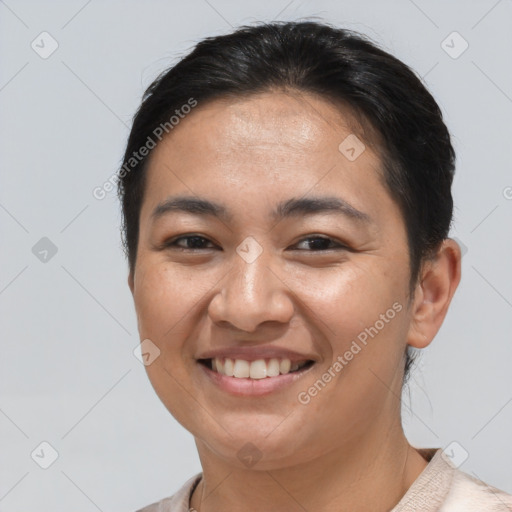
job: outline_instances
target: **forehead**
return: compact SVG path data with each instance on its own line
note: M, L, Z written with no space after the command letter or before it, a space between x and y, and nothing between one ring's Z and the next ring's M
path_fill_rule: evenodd
M241 98L214 100L198 106L180 122L152 152L147 170L145 202L155 203L166 199L169 194L185 192L190 195L230 197L231 202L251 200L258 196L265 205L271 197L284 199L301 196L309 192L321 193L338 191L357 208L364 209L364 203L375 200L377 186L381 195L384 191L381 180L381 161L373 147L374 136L361 126L349 111L320 97L303 93L268 92ZM344 153L347 139L358 152L355 159Z
M373 145L376 135L367 122L364 128L349 107L339 102L335 104L322 97L298 91L276 91L248 95L244 97L219 99L207 102L203 105L199 104L171 134L168 138L175 138L177 144L184 138L189 139L197 134L206 145L211 139L222 140L223 144L215 148L216 153L228 152L235 145L241 150L263 145L271 146L275 149L280 146L305 150L317 150L328 145L336 151L337 146L332 146L333 140L337 140L344 134L354 134L365 141L367 146Z

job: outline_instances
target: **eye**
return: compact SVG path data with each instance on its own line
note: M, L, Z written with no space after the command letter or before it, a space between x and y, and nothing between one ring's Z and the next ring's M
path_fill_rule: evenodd
M332 238L319 236L314 236L303 239L297 245L305 243L310 250L307 252L312 252L323 251L331 249L340 249L349 250L349 248L343 244L338 242ZM333 243L334 247L331 246ZM302 248L298 250L303 250Z
M211 249L215 247L211 241L200 235L193 234L191 235L181 236L165 242L164 241L163 248L173 248L192 251L198 251L206 249ZM296 248L302 244L306 244L306 248L297 250L309 252L321 252L332 249L339 250L351 250L347 246L331 238L322 236L312 236L303 239L294 246ZM207 244L211 244L208 248Z
M205 244L209 243L213 245L208 239L199 235L189 235L187 236L181 236L177 238L169 240L164 243L164 248L175 248L187 250L193 250L210 249L213 247L204 247ZM184 242L185 246L184 246L178 242Z

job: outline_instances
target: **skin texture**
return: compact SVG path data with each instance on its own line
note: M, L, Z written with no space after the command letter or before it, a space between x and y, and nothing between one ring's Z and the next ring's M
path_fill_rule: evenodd
M380 160L361 129L356 134L367 148L352 162L337 147L355 129L353 119L319 97L292 92L268 92L237 100L215 101L197 107L152 151L140 219L140 233L135 271L128 277L135 304L141 341L148 338L160 348L160 356L145 369L156 392L173 416L194 435L203 469L203 479L194 493L190 505L200 512L248 509L252 511L388 511L395 505L428 463L405 439L400 420L400 401L406 344L422 349L430 343L440 327L460 278L460 251L456 243L447 239L435 257L425 264L413 298L409 296L409 262L405 223L380 176ZM312 369L286 388L258 398L230 395L210 382L196 359L210 349L269 345L293 350L316 360ZM367 223L336 213L301 214L275 222L269 214L279 202L294 198L326 196L340 197L370 218ZM403 307L306 406L296 397L315 383L365 330L397 303ZM181 194L220 202L232 216L228 220L177 211L153 219L152 211L165 200ZM254 262L248 264L235 250L250 235L264 250ZM236 454L248 443L261 459L250 468ZM182 239L176 247L164 244L186 234L205 237L199 250ZM305 238L332 238L318 250Z

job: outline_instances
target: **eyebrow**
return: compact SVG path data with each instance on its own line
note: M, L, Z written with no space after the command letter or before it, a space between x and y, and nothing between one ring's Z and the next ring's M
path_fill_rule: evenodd
M340 214L357 221L370 224L372 221L369 215L357 209L342 198L331 196L316 197L294 198L279 203L270 215L272 220L279 221L289 217L327 213ZM201 216L211 216L229 222L233 217L224 206L211 200L190 196L179 196L168 198L156 206L152 213L151 217L156 220L172 212L183 212Z

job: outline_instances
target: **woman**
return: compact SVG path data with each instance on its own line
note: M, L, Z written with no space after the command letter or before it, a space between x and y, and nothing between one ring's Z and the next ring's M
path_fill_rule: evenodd
M512 497L461 472L441 449L420 449L409 445L401 426L400 395L412 361L410 350L427 347L439 330L460 279L460 248L448 236L452 215L451 189L455 157L449 134L435 101L411 69L358 34L316 22L262 24L205 40L150 86L134 119L119 177L129 275L150 382L167 409L194 436L203 470L173 496L146 507L143 511L325 511L512 510Z

